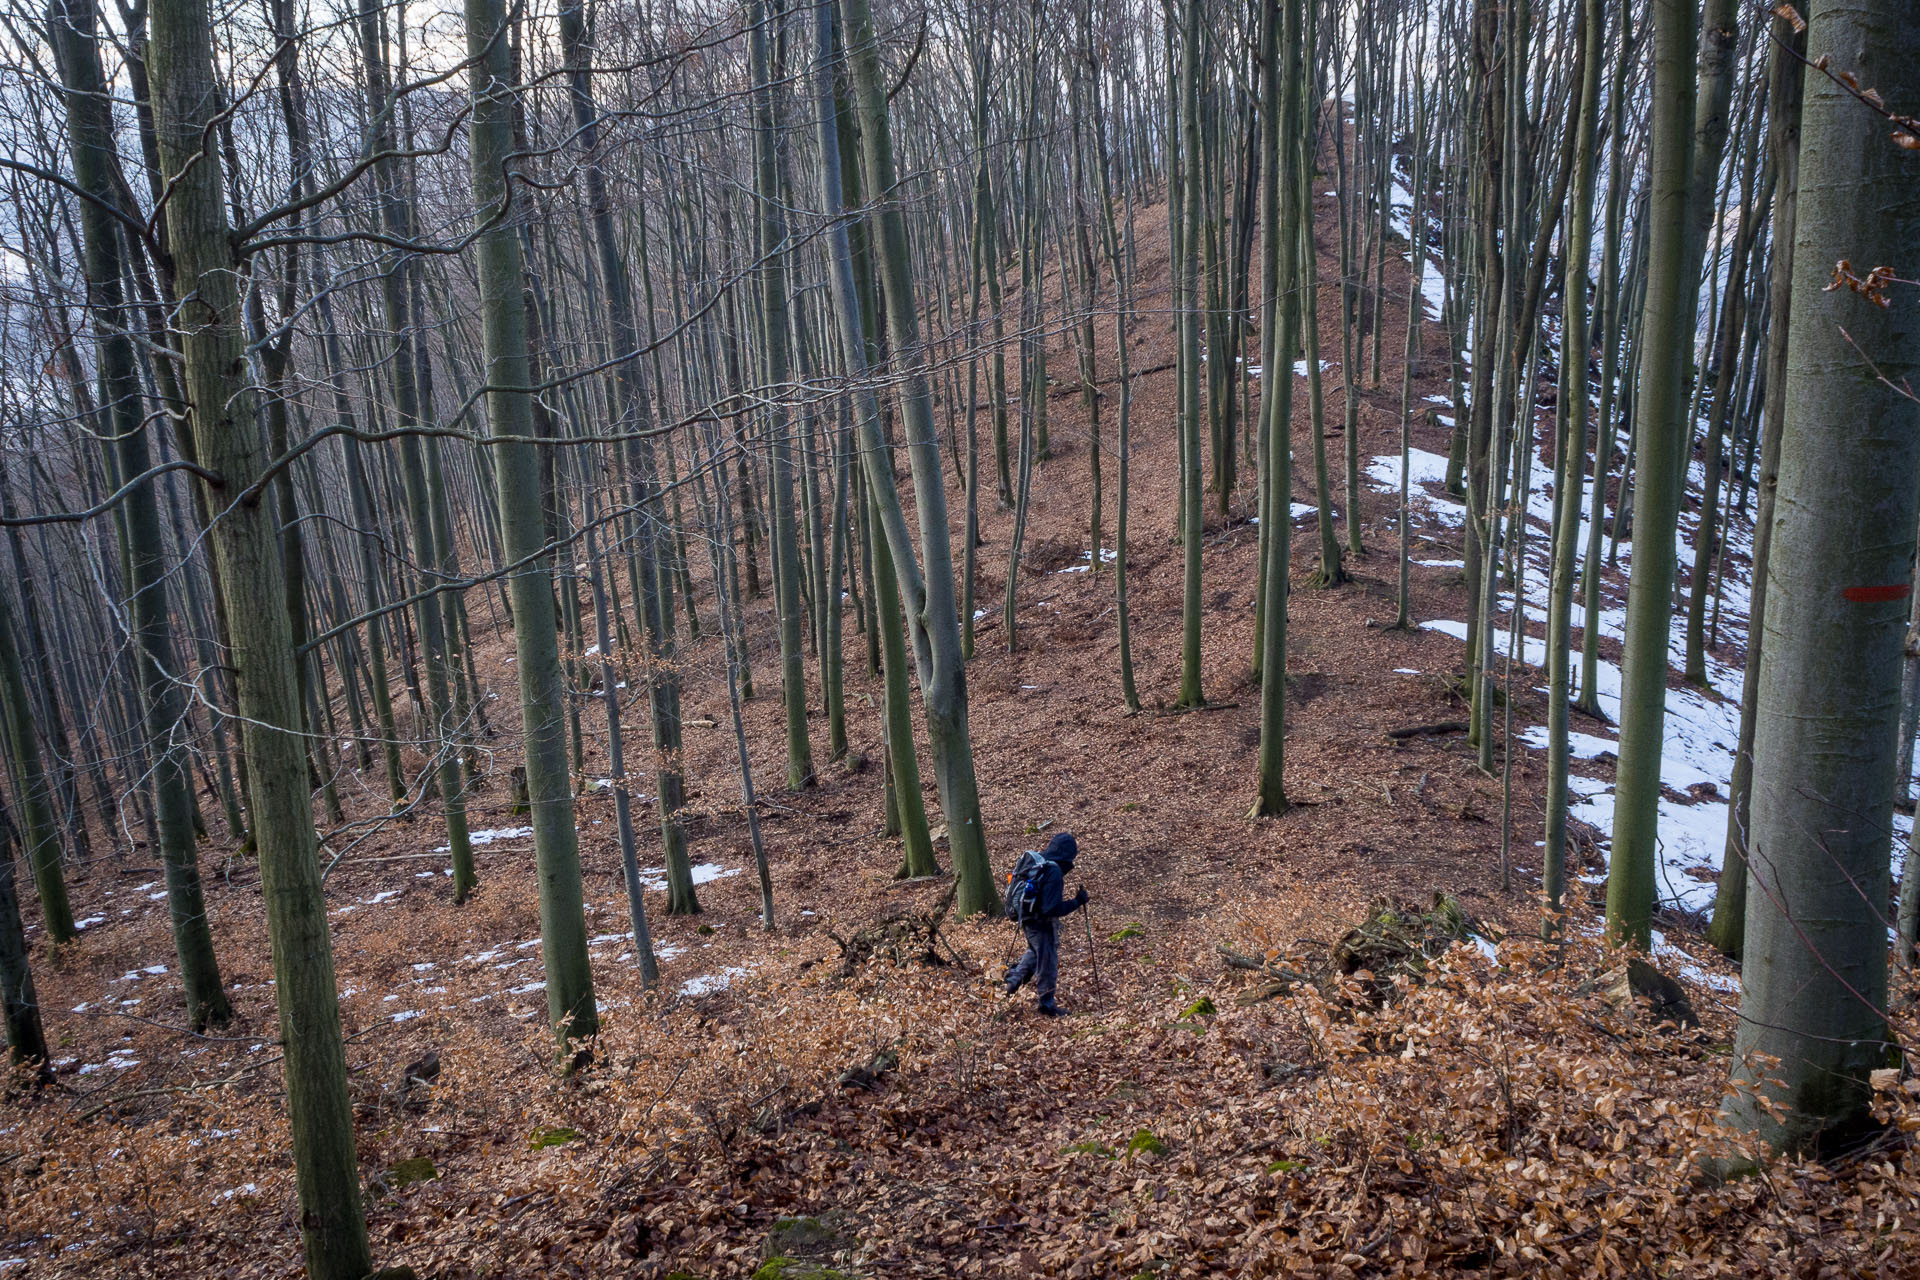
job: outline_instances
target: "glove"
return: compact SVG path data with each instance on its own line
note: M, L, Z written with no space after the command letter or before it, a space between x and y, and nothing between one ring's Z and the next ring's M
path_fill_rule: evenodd
M1085 888L1081 887L1073 900L1073 905L1077 908L1082 907L1088 902L1089 898L1088 894Z

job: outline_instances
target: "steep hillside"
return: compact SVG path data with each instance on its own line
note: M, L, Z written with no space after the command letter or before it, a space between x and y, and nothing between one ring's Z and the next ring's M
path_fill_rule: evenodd
M1036 468L1015 652L1006 653L998 613L1012 520L982 485L978 652L967 673L980 784L997 866L1056 829L1077 833L1092 910L1062 933L1064 1021L1048 1022L997 991L1018 936L1005 922L944 923L930 964L915 946L844 969L841 945L890 916L937 909L945 882L897 882L898 845L881 834L879 688L849 634L849 730L865 768L823 767L817 787L788 794L769 605L752 602L759 695L746 712L777 913L763 932L713 628L684 654L701 916L673 918L649 895L663 984L645 994L630 955L609 793L590 788L578 807L604 1037L592 1069L564 1081L547 1070L532 854L503 779L515 759L509 646L488 636L482 674L499 696L486 785L473 802L481 890L456 908L435 850L445 838L433 816L336 838L328 889L376 1258L423 1276L827 1274L875 1276L1702 1272L1769 1265L1892 1273L1910 1248L1915 1205L1903 1149L1828 1174L1782 1168L1773 1178L1683 1196L1723 1083L1731 1017L1703 960L1683 985L1700 1026L1665 1030L1583 931L1554 955L1517 939L1534 931L1542 770L1524 753L1512 768L1511 883L1502 886L1503 793L1455 733L1391 734L1459 719L1460 642L1436 629L1394 630L1398 498L1384 485L1358 494L1367 551L1347 587L1317 590L1311 516L1299 524L1291 595L1288 816L1249 822L1259 694L1248 678L1256 537L1249 484L1207 529L1204 711L1176 715L1182 566L1170 534L1177 495L1164 210L1143 209L1136 369L1130 570L1142 714L1127 716L1119 692L1111 566L1089 564L1090 438L1065 335L1054 334L1053 457ZM240 1020L219 1037L180 1034L158 871L98 876L75 888L83 940L34 958L59 1060L59 1090L0 1130L0 1275L295 1275L299 1255L258 876L243 856L209 856L210 905ZM1423 907L1447 894L1477 930L1428 968L1375 938L1324 979L1330 949L1382 899ZM1464 618L1459 528L1433 485L1415 501L1413 617ZM1385 378L1361 397L1363 457L1398 456L1401 305L1390 308ZM1108 547L1112 537L1115 361L1102 346ZM1420 396L1444 394L1443 338L1429 327ZM1322 283L1323 351L1339 355L1337 286ZM1413 445L1444 456L1448 426L1420 414ZM1532 679L1516 677L1516 730L1540 719ZM1334 280L1333 200L1322 199L1322 281ZM1295 449L1312 458L1306 396L1295 399ZM1338 429L1338 363L1325 371L1330 422ZM1313 504L1311 465L1299 466L1292 498ZM643 857L658 844L642 806Z

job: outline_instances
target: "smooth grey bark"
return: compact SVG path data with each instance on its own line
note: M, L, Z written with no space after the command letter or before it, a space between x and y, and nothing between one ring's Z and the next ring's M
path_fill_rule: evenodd
M209 530L216 575L233 628L229 640L254 833L272 950L301 1230L309 1275L318 1280L362 1280L371 1271L326 909L317 854L296 662L282 590L279 533L266 500L261 443L247 368L238 274L223 201L220 157L206 146L222 97L214 70L210 18L202 0L153 0L149 62L161 176L172 184L165 209L184 373L182 386L199 462L219 480L201 480L209 509L218 513Z
M903 875L920 876L938 873L922 793L914 739L899 580L885 529L888 522L884 496L870 478L863 501L868 502L869 582L881 644L884 680L883 724L891 789L888 817L903 839ZM859 301L844 224L836 223L829 236L835 311L843 357L853 389L855 423L861 449L879 435L880 406L867 365ZM831 76L835 39L833 7L821 4L815 14L816 63L815 96L820 144L823 152L822 181L834 184L830 205L840 191L837 112Z
M1548 766L1543 880L1549 933L1557 932L1564 903L1570 748L1571 621L1576 584L1575 569L1584 500L1584 476L1590 394L1588 368L1590 349L1590 252L1596 166L1595 145L1606 31L1603 0L1586 0L1578 18L1577 53L1580 78L1574 157L1575 172L1568 210L1567 273L1563 299L1563 338L1560 356L1562 393L1569 398L1563 432L1555 448L1556 469L1554 530L1546 641L1549 676ZM1604 485L1605 463L1596 464L1596 484Z
M1290 586L1292 355L1297 339L1298 306L1292 295L1300 258L1291 224L1299 184L1290 181L1290 171L1301 153L1290 145L1302 113L1298 46L1301 23L1300 0L1286 0L1284 23L1271 5L1262 17L1264 183L1261 195L1263 279L1273 282L1272 322L1266 328L1261 429L1266 452L1262 532L1264 598L1258 623L1261 712L1256 798L1250 816L1279 816L1290 808L1284 786L1287 613Z
M1594 457L1594 485L1582 582L1584 611L1578 708L1589 717L1603 719L1598 696L1598 671L1600 632L1602 542L1606 524L1607 482L1615 449L1616 403L1620 351L1624 341L1625 318L1620 257L1625 208L1624 173L1626 76L1637 42L1630 14L1622 13L1620 37L1609 88L1609 177L1602 254L1600 342L1602 351L1599 409L1599 437Z
M613 662L613 638L604 569L596 541L590 509L585 542L600 659L601 696L607 722L609 775L615 801L616 822L631 926L643 988L651 988L658 983L659 973L644 904L644 893L635 842L621 724L618 671Z
M472 105L471 168L486 368L487 421L492 443L503 555L508 565L523 723L528 792L534 835L548 1019L562 1063L581 1066L589 1051L574 1049L596 1035L599 1025L588 955L577 832L567 750L564 689L536 454L520 240L511 219L522 211L512 202L508 171L513 161L513 113L515 97L503 0L466 0L465 11Z
M1769 289L1770 329L1767 339L1764 406L1760 437L1746 667L1743 676L1740 732L1730 778L1728 828L1708 940L1725 954L1739 958L1744 946L1747 881L1745 854L1751 814L1754 741L1761 660L1764 650L1767 586L1785 408L1786 365L1791 327L1794 245L1797 234L1798 174L1805 35L1783 20L1776 20L1770 71L1770 143L1776 174L1772 219L1773 255Z
M955 910L962 916L998 910L1000 900L987 853L969 731L966 682L941 465L926 376L928 354L921 343L904 213L899 203L885 86L867 0L843 0L849 58L860 120L867 189L883 202L874 215L888 331L914 486L922 562L918 564L875 422L863 424L863 467L883 511L882 525L895 563L911 633L929 739L953 865L959 884ZM837 181L826 195L829 216L838 215L840 194ZM837 277L852 264L845 260L835 268Z
M1649 946L1658 848L1658 815L1678 516L1686 474L1683 453L1688 438L1686 376L1693 340L1698 271L1689 269L1690 204L1693 192L1698 0L1653 0L1654 82L1649 147L1648 279L1634 427L1638 463L1635 494L1633 571L1629 583L1621 699L1622 709L1615 820L1607 884L1606 926L1615 939L1643 949Z
M1777 1151L1832 1150L1871 1126L1869 1072L1898 1060L1888 1036L1886 919L1902 645L1915 548L1916 497L1920 497L1920 403L1904 390L1920 373L1920 334L1909 299L1879 297L1886 284L1835 284L1835 262L1870 263L1897 279L1920 279L1920 213L1912 154L1893 144L1886 121L1831 77L1815 74L1806 78L1784 423L1756 723L1743 991L1727 1115ZM1920 101L1920 30L1903 0L1820 0L1808 17L1807 54L1814 65L1852 74L1895 104Z
M1122 187L1126 206L1126 232L1124 240L1116 223L1108 137L1108 122L1100 87L1101 77L1095 73L1091 82L1095 135L1098 140L1099 201L1103 212L1104 239L1114 280L1115 300L1115 345L1118 383L1115 557L1114 593L1119 667L1123 703L1129 715L1141 711L1134 673L1131 639L1131 618L1127 576L1129 542L1132 380L1130 337L1132 313L1132 261L1134 213L1130 183ZM1249 438L1257 438L1258 432L1249 427Z
M232 1017L214 951L198 867L183 671L177 666L167 606L165 550L154 480L128 492L120 508L127 530L128 626L135 644L146 744L152 760L154 806L172 930L190 1026L198 1032ZM68 137L76 182L93 197L78 202L90 317L98 346L97 363L106 423L119 475L129 479L149 470L148 430L132 337L125 326L120 229L104 206L113 203L117 171L110 104L99 60L92 6L75 0L53 0L48 24L66 93Z
M1202 78L1200 0L1184 0L1181 21L1181 51L1179 79L1181 146L1183 158L1180 192L1181 243L1171 268L1176 278L1175 308L1178 319L1180 414L1177 428L1182 442L1180 467L1183 580L1181 689L1175 706L1194 710L1205 704L1201 674L1201 614L1203 521L1200 443L1201 396L1199 303L1202 163L1199 120L1199 84Z
M1410 193L1408 264L1410 278L1400 408L1400 472L1398 502L1398 555L1395 629L1406 630L1412 627L1410 612L1410 466L1413 387L1418 370L1424 308L1424 286L1428 254L1429 218L1428 207L1432 165L1427 138L1429 111L1426 95L1423 64L1426 50L1426 26L1421 25L1418 49L1412 60L1413 157ZM1357 423L1349 422L1348 431L1357 431Z
M815 781L809 736L802 643L801 565L795 511L793 463L786 404L790 367L786 257L787 233L778 180L777 137L768 26L779 19L777 8L770 18L766 4L749 5L748 32L755 121L754 150L762 348L770 405L768 419L773 556L782 666L782 690L787 742L787 786L799 791Z
M774 904L770 868L758 816L758 804L745 731L740 677L744 639L734 595L727 584L736 580L727 561L733 556L728 532L732 519L725 466L715 465L713 498L709 505L708 542L713 573L715 602L725 649L729 706L742 798L761 891L761 917L764 930L774 928ZM709 418L704 424L709 454L718 463L723 456L717 425ZM821 6L822 10L830 13L830 6Z

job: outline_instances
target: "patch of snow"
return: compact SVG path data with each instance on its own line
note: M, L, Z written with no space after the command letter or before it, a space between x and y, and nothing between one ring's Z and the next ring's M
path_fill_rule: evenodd
M1575 759L1593 759L1604 753L1618 753L1618 742L1576 731L1569 731L1568 737L1570 756ZM1546 726L1529 726L1518 736L1529 745L1545 751L1549 745L1549 735Z
M1083 563L1066 567L1055 571L1060 574L1073 573L1084 573L1090 571L1092 559L1091 552L1082 551L1079 558ZM1112 564L1117 558L1117 550L1102 548L1101 553L1101 564Z
M1733 755L1738 739L1743 671L1708 654L1708 688L1668 688L1660 778L1670 793L1692 793L1697 803L1663 797L1659 802L1656 892L1663 903L1702 912L1712 905L1726 832ZM1542 621L1548 604L1548 562L1554 501L1553 466L1536 454L1524 507L1528 524L1527 565L1519 587L1531 621ZM1744 642L1750 604L1751 526L1736 516L1723 531L1727 552L1720 620L1721 643L1737 646ZM1591 823L1610 838L1615 796L1605 782L1576 776L1572 779L1570 816ZM1597 665L1594 689L1585 691L1611 723L1619 723L1622 675L1619 665L1602 659ZM1626 609L1603 599L1596 633L1618 641L1625 636ZM1457 526L1465 519L1464 506L1426 490L1422 497L1435 519ZM1416 486L1442 481L1446 459L1427 453L1414 459L1411 478ZM1573 753L1584 760L1618 750L1617 742L1584 733L1569 738ZM1377 457L1368 474L1380 488L1398 492L1398 457ZM1697 513L1682 512L1678 553L1682 567L1693 564ZM1584 557L1593 523L1591 479L1582 483L1578 552ZM1518 661L1536 669L1525 678L1537 679L1545 663L1545 642L1524 636ZM1684 666L1685 620L1675 616L1670 625L1669 660L1676 670ZM1509 619L1500 619L1495 669L1504 675L1510 638ZM1432 620L1422 626L1463 640L1466 625L1454 620ZM1522 737L1531 747L1545 747L1544 729L1528 727ZM1689 475L1696 489L1703 480L1703 467L1695 461ZM1631 566L1632 544L1618 548L1622 566ZM1512 595L1503 592L1502 609L1511 608Z
M748 973L748 969L737 967L728 967L715 974L701 975L684 982L679 989L681 994L691 996L702 996L728 988L736 978L743 977Z
M533 827L527 826L513 828L485 829L468 833L470 846L481 847L505 839L516 839L533 835ZM435 847L434 852L450 852L450 844Z
M692 882L697 886L740 874L740 868L725 868L715 863L703 863L692 866ZM643 887L655 891L663 891L667 888L665 867L643 869L641 873Z

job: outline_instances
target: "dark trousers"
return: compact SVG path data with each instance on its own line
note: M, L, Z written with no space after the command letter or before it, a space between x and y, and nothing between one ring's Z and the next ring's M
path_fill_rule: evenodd
M1028 945L1026 953L1007 975L1006 984L1010 993L1032 979L1040 1006L1050 1006L1053 1002L1057 984L1058 950L1055 922L1050 919L1022 926Z

